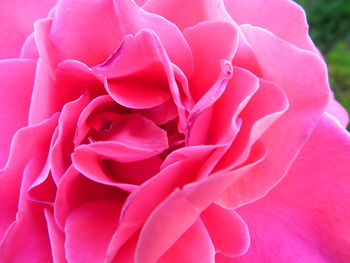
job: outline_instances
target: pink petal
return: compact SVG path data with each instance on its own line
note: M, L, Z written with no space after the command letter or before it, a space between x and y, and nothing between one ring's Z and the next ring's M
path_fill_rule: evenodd
M248 155L251 150L251 146L256 142L265 131L269 129L272 124L285 113L289 105L286 97L282 90L277 86L270 82L259 79L259 83L260 87L251 98L250 100L239 116L242 120L242 125L235 141L225 155L220 161L219 166L215 169L230 169L240 164L245 161Z
M27 37L33 30L33 23L40 18L46 17L50 9L56 4L56 0L29 0L25 1L17 0L12 1L2 1L0 5L0 59L19 57L22 46Z
M19 213L17 219L10 227L0 245L1 247L0 262L16 263L22 263L34 260L40 262L52 262L51 249L45 220L43 206L33 203L32 203L24 210Z
M251 246L247 254L230 262L264 263L271 262L346 262L350 261L349 242L349 224L350 220L349 199L350 191L348 186L350 182L349 173L350 135L337 122L331 115L325 114L316 127L285 178L264 198L238 210L249 226L252 239Z
M66 219L70 214L73 211L84 204L101 200L120 200L121 202L125 200L126 193L117 188L108 186L101 184L95 182L90 180L84 176L80 174L72 167L69 168L60 181L57 192L56 199L54 206L54 211L56 222L60 229L64 229Z
M207 138L207 144L215 144L221 142L223 138L225 138L230 130L232 125L232 120L236 119L247 104L251 98L259 88L259 80L252 74L248 71L244 69L237 67L233 67L233 73L232 77L227 84L225 91L221 97L217 101L213 106L213 111Z
M164 18L160 16L146 12L145 10L138 6L133 1L125 0L119 0L115 7L116 12L121 26L123 35L130 34L134 34L144 29L149 29L154 32L160 39L171 61L175 64L186 74L190 75L192 71L192 55L191 50L179 29L173 24Z
M102 63L116 49L120 42L122 35L119 26L118 19L113 6L113 1L105 0L86 1L82 0L72 1L68 0L58 1L56 8L52 26L50 33L50 38L53 44L56 58L59 62L68 59L73 59L78 60L90 66Z
M190 91L195 101L198 101L209 89L216 81L218 79L221 69L221 60L225 59L231 61L235 53L238 44L237 31L235 27L231 23L212 21L206 21L185 30L184 34L192 50L194 62L194 73L189 79Z
M214 83L192 108L188 118L188 128L186 141L186 145L199 145L204 144L207 138L207 134L210 127L210 120L212 116L212 110L211 106L220 98L225 91L227 84L228 80L232 77L232 71L233 71L231 63L227 60L221 60L221 71L219 76L215 83Z
M202 220L197 220L177 241L157 262L158 263L178 262L185 263L201 262L202 263L215 263L215 253L214 248L206 229L205 225L200 221ZM151 249L151 252L154 248L151 243L150 251ZM146 262L148 261L143 261L143 257L139 262ZM147 251L144 252L147 253Z
M127 191L132 191L136 189L136 186L142 183L156 174L160 168L161 160L157 157L150 158L150 156L143 153L130 152L130 157L124 159L127 150L122 148L112 147L114 156L105 156L100 154L94 150L94 147L78 147L72 157L74 167L84 175L90 179L99 183L118 187ZM140 175L140 168L143 171ZM139 157L141 160L134 159Z
M212 20L229 21L229 17L226 11L222 1L208 0L201 1L187 0L149 0L142 6L146 11L154 13L160 15L164 17L178 26L182 31L186 28L207 20Z
M40 58L38 64L38 68L36 73L35 88L34 86L30 115L30 123L36 123L46 118L56 112L61 111L63 106L68 102L78 99L83 93L88 92L92 97L102 93L104 91L103 84L90 69L84 64L80 62L71 60L60 63L57 68L52 65L49 58Z
M0 237L2 237L7 228L15 219L18 208L20 191L24 170L26 166L32 158L39 157L46 153L48 148L53 131L57 124L58 115L54 115L53 117L40 124L19 130L14 137L11 147L9 160L5 168L0 171L0 200L2 200L0 203Z
M53 262L58 263L66 263L67 261L65 254L64 244L65 238L65 233L60 229L59 228L55 220L53 215L49 210L45 209L45 216L49 235L50 241L51 250L52 252Z
M107 77L108 87L108 92L114 100L125 107L134 108L149 108L157 106L169 99L170 95L170 91L168 87L168 80L165 66L159 54L159 44L155 36L147 31L142 31L134 36L129 35L125 36L119 50L104 64L95 68L95 72L102 74Z
M311 40L308 34L308 27L304 10L294 2L289 0L268 0L264 1L256 0L224 0L225 5L230 15L232 16L233 20L239 24L249 24L263 28L275 34L276 36L293 44L300 48L316 52L316 49Z
M247 38L263 70L263 77L274 82L284 91L288 98L289 106L288 110L278 119L260 139L266 147L269 153L266 159L260 164L253 168L253 172L243 179L235 184L233 193L237 193L237 202L232 202L232 207L238 206L262 197L283 178L287 170L293 161L317 122L327 105L329 93L326 69L324 62L315 54L301 50L277 38L273 35L263 30L244 25L242 28L244 34Z
M205 210L218 196L222 192L240 176L248 171L264 157L258 154L256 158L252 158L251 163L240 169L228 174L219 174L208 177L204 180L185 185L182 190L176 189L161 202L148 218L142 229L136 251L136 262L155 262L164 253L173 246L176 241L185 233L198 218L203 210ZM166 234L163 233L166 228Z
M69 262L85 263L86 262L103 262L106 257L107 247L110 240L118 224L118 219L121 207L121 202L109 200L104 200L85 204L71 212L67 219L65 227L66 239L65 243L66 255Z
M328 113L333 116L339 121L342 126L346 128L348 126L349 122L349 115L346 109L334 98L334 94L332 92L330 99L327 109L326 108L327 113Z
M36 65L35 60L17 59L12 60L4 60L0 61L0 84L1 90L0 103L2 109L0 113L0 120L3 125L0 131L0 167L3 167L7 160L10 148L11 139L17 130L28 124L28 117L32 91L34 80ZM20 74L21 78L18 77Z
M26 39L22 47L20 55L21 58L31 58L35 59L39 58L39 55L37 46L35 40L34 33L31 33Z
M206 228L215 247L216 252L231 256L239 256L245 254L249 247L250 243L250 239L247 225L239 215L236 211L230 209L226 209L218 205L212 204L201 214L201 218Z
M207 148L197 150L195 154L190 155L190 158L186 158L186 156L165 167L162 171L145 183L136 191L129 196L124 206L121 218L121 223L118 229L115 233L109 247L109 259L112 260L118 251L128 239L134 235L142 226L146 220L156 207L177 187L181 187L187 183L191 182L199 171L204 161L213 151L213 147L205 147Z
M94 121L98 123L98 121L102 122L103 120L101 114L106 113L104 114L112 113L116 114L121 113L121 114L125 113L125 109L114 101L109 95L103 95L97 97L90 101L88 105L83 109L78 119L76 127L76 133L73 141L75 146L79 146L81 144L86 140L88 135L91 129L97 129L93 124ZM97 128L100 130L100 127Z
M76 131L76 125L78 118L88 102L88 96L86 93L76 100L68 103L64 105L59 120L57 139L53 140L50 155L51 171L56 183L58 183L59 180L71 164L71 158L70 156L74 148L73 141Z

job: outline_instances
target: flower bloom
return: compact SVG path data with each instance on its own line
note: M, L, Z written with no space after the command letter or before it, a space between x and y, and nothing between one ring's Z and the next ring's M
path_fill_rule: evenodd
M308 35L304 11L290 0L104 0L13 0L0 3L0 121L0 164L2 168L0 178L0 262L29 262L208 263L350 262L350 178L349 173L350 137L344 128L348 121L346 112L334 99L328 85L326 65Z

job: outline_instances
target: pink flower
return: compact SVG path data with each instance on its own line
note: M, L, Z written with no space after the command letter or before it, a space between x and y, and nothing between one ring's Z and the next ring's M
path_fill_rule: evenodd
M349 122L346 112L334 99L328 85L326 65L310 39L303 10L292 1L284 0L147 0L59 0L13 0L0 3L0 78L1 96L0 163L3 167L0 178L0 262L59 262L211 263L350 262L350 179L349 174L350 136L343 127Z

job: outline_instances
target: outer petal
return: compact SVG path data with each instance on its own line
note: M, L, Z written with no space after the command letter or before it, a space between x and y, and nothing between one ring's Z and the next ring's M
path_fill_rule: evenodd
M326 66L322 60L315 54L308 51L301 50L290 44L277 38L272 34L264 30L245 25L242 29L250 44L263 71L263 78L270 80L278 85L284 91L287 96L289 104L289 108L260 138L265 145L269 153L266 159L251 170L253 171L235 183L231 192L236 196L231 198L231 206L236 207L245 203L253 201L263 196L281 180L296 157L299 151L311 133L317 122L327 106L329 97L329 91Z
M1 243L0 260L1 262L16 263L24 263L33 260L39 262L52 262L52 258L50 244L42 205L34 203L31 203L26 209L18 214L18 219L12 224Z
M16 59L11 60L4 60L0 61L0 84L1 90L0 103L1 107L0 116L0 123L2 123L0 131L0 167L3 167L8 157L10 145L12 137L17 130L28 124L28 117L31 98L35 74L36 64L35 60Z
M121 207L121 202L117 202L113 200L105 200L85 204L72 212L67 219L65 227L66 239L65 245L68 261L80 263L90 262L94 262L98 263L103 262L106 256L107 248L109 242L118 224L118 219Z
M22 46L27 37L33 30L33 23L38 19L45 17L57 1L55 0L27 0L25 1L17 0L11 1L1 1L0 6L0 59L19 57Z
M275 34L276 36L293 44L300 48L316 52L317 51L308 34L308 28L305 13L301 7L291 0L263 0L265 1L257 0L224 0L227 10L234 20L239 24L249 24L263 28L268 30Z
M296 160L285 179L264 198L237 210L249 226L252 239L251 247L247 254L230 262L258 263L283 262L289 263L300 262L349 262L350 258L349 248L350 244L350 203L349 199L350 193L349 159L350 153L350 135L337 122L334 118L326 114L322 118Z
M25 168L31 159L42 155L42 154L47 152L52 134L57 122L57 114L50 119L35 126L24 128L18 131L14 137L11 147L11 152L9 160L4 170L0 170L0 237L1 239L7 228L15 219L19 203L19 197L22 180L22 176Z
M346 109L334 98L334 94L332 92L328 106L326 111L331 115L335 117L343 127L347 127L349 123L349 115Z
M122 37L119 26L116 14L113 7L113 1L107 0L95 0L91 1L81 0L72 1L66 0L61 0L57 6L50 34L57 60L60 61L67 59L76 59L90 66L101 63L117 48Z

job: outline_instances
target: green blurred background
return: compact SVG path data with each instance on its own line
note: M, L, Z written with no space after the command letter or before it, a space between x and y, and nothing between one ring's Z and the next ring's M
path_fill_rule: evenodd
M330 82L338 101L350 112L350 0L294 0L305 8L310 29L310 34L316 45L320 49L326 60L328 65Z

